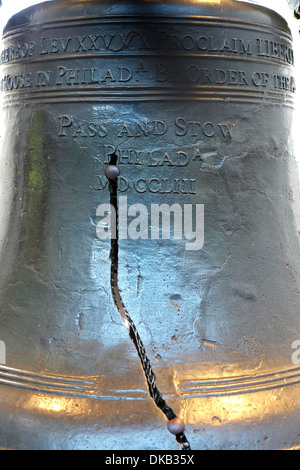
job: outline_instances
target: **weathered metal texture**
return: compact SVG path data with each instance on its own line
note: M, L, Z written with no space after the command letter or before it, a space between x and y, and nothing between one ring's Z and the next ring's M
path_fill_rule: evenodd
M119 285L124 303L143 340L162 394L186 424L186 433L192 449L268 449L300 447L300 370L293 345L300 337L299 294L300 271L297 170L293 154L292 123L294 99L293 56L290 33L284 20L268 9L235 1L65 1L44 2L12 17L4 32L1 59L1 230L0 340L5 344L6 364L0 366L0 447L16 449L179 449L172 435L167 432L165 417L151 400L137 354L112 299L110 272L110 241L97 238L97 206L111 202L105 171L114 151L118 156L120 201L129 207L142 203L150 212L152 204L204 205L204 247L187 250L187 239L152 239L150 226L147 239L119 239Z

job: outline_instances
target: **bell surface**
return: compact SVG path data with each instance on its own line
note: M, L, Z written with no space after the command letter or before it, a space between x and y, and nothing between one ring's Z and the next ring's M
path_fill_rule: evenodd
M1 120L0 200L0 449L102 450L300 449L300 319L299 184L293 145L293 119L295 100L294 57L290 30L284 18L266 8L234 0L180 0L149 1L56 0L33 6L12 17L4 30L0 60Z

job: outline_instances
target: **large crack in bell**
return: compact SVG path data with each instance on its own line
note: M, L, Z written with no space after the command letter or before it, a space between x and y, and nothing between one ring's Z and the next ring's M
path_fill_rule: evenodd
M115 236L111 236L111 250L110 254L111 266L111 289L113 298L116 308L121 316L129 332L129 335L137 351L144 373L147 383L150 395L156 405L164 414L168 420L167 426L169 431L174 435L182 450L191 450L190 445L184 433L185 426L183 421L178 417L174 411L166 402L158 388L156 382L156 377L153 370L145 348L137 329L132 319L127 311L122 299L118 285L119 246L118 227L118 197L117 197L119 169L117 165L117 155L112 154L108 168L106 166L105 174L109 181L110 203L113 209L111 219L111 233Z

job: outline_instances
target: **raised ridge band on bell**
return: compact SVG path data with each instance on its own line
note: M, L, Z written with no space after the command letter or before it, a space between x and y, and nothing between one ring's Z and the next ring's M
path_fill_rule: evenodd
M147 392L140 389L110 389L102 384L101 376L83 377L70 377L47 375L12 368L5 366L0 366L0 382L4 385L44 392L72 396L96 398L101 399L117 399L121 397L124 399L147 399ZM268 373L256 374L234 377L222 377L196 381L179 382L178 386L180 393L184 399L202 397L213 397L244 394L258 392L296 385L300 383L300 366L286 370L274 371ZM165 393L169 397L168 389Z
M70 91L65 89L44 91L41 93L36 91L26 92L21 96L14 96L13 92L7 94L2 104L3 107L22 102L41 102L45 103L66 102L73 103L87 101L98 102L114 102L118 103L122 102L167 101L223 101L241 103L268 104L295 107L295 98L293 94L288 92L284 93L276 91L261 91L254 89L241 89L226 87L221 88L207 87L190 87L184 95L180 92L180 88L171 86L162 89L155 86L129 86L125 88L122 86L115 86L110 89L109 88L98 90L94 88L87 89L80 88Z

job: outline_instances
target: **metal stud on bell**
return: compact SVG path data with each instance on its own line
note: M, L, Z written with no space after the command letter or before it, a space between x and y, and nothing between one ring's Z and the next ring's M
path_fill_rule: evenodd
M110 180L114 180L120 175L120 171L118 167L119 166L114 165L109 165L105 170L105 174L108 179Z

